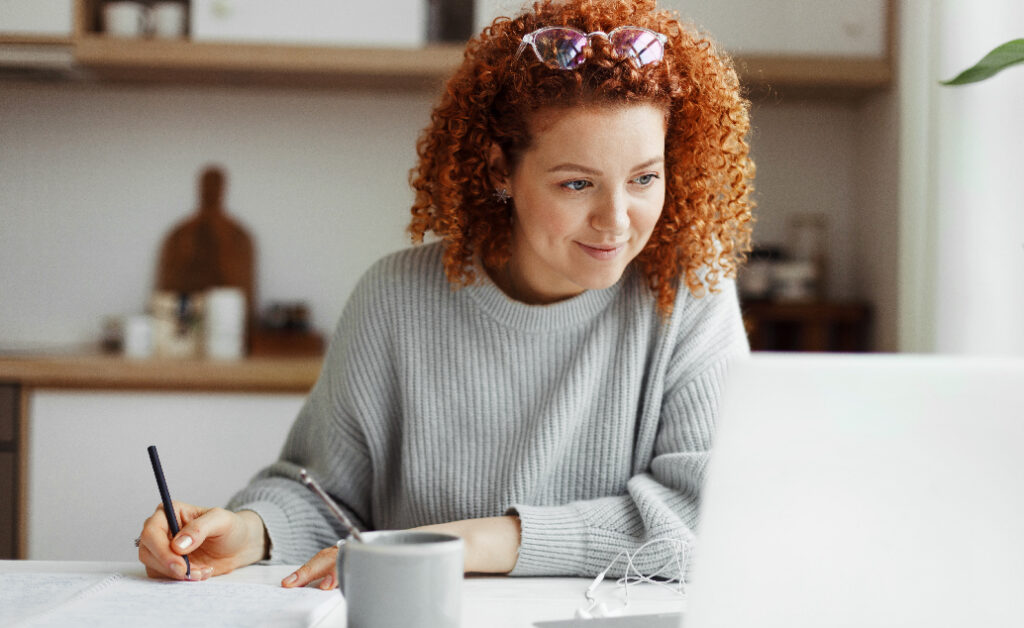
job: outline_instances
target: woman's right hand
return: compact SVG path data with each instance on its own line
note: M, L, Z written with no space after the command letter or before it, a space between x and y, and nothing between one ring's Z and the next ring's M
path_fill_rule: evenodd
M179 533L172 539L169 526L162 505L158 505L153 515L146 520L139 538L139 560L145 565L148 577L159 578L202 580L215 575L220 575L263 559L267 553L267 537L262 519L253 511L232 512L221 508L205 508L175 501L173 505L181 525ZM186 566L182 555L188 555L191 567L191 575L186 577Z

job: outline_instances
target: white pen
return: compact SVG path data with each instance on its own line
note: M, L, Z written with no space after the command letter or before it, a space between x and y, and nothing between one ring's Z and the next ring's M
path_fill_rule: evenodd
M345 527L353 538L361 543L363 540L359 531L330 496L326 494L323 490L304 468L300 470L300 477L303 483L315 493L327 506L331 512Z

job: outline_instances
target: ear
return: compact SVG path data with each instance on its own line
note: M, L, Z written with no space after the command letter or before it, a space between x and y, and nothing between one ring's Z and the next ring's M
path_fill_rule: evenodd
M490 149L488 161L490 181L491 185L496 189L505 189L511 191L508 161L503 151L496 143L492 143Z

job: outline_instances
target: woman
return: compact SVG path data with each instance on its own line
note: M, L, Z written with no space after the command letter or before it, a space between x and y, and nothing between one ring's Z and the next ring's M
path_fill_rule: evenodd
M379 529L422 527L452 532L465 538L465 571L527 575L595 575L620 554L654 539L676 539L684 560L692 537L723 376L729 361L748 352L733 284L729 280L749 246L753 165L747 153L748 109L728 59L649 0L543 0L519 18L497 20L472 42L419 144L410 232L417 243L430 232L440 239L381 259L361 280L344 310L319 379L289 435L280 459L231 500L227 511L178 504L183 530L172 540L160 508L144 525L139 554L150 575L185 578L184 553L191 557L193 578L206 578L256 561L309 562L282 583L299 587L322 577L320 587L333 587L334 542L345 533L296 477L305 466L361 527ZM661 566L672 549L641 557L638 568Z

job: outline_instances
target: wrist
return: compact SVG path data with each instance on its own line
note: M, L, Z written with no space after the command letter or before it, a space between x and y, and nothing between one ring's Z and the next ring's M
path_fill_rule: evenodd
M468 521L472 523L464 535L466 546L466 571L470 572L507 574L514 568L518 558L521 530L518 516L502 516Z
M242 566L251 564L269 558L269 537L263 520L255 511L247 510L242 510L236 513L242 522L244 531L244 542L243 549L239 556Z

